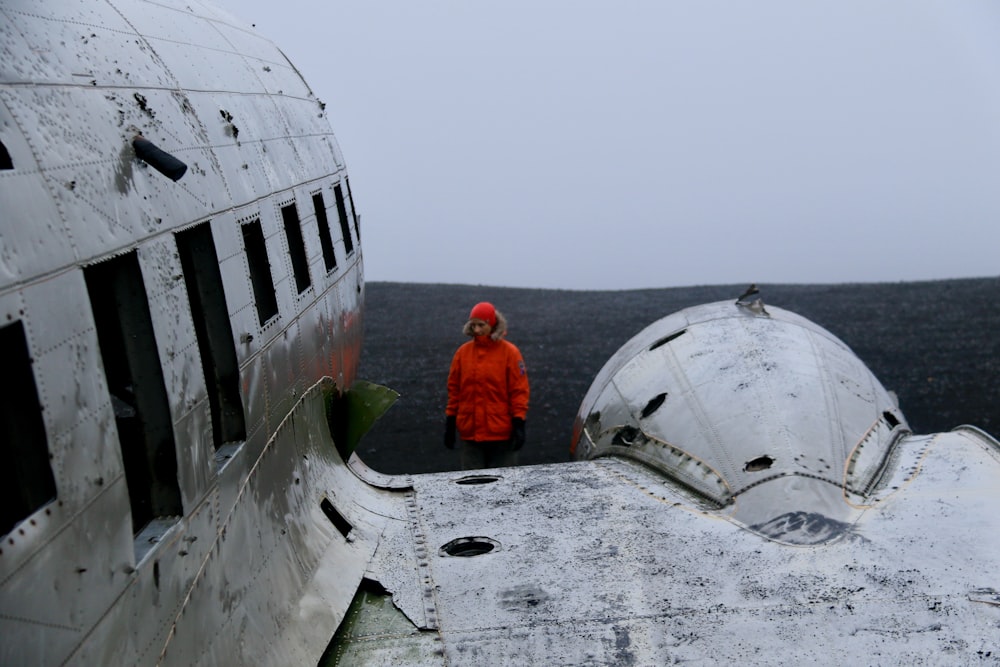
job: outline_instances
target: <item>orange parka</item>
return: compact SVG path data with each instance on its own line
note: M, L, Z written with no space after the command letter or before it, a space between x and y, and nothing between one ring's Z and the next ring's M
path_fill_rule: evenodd
M498 326L490 336L476 336L457 350L452 361L448 378L448 400L445 415L455 416L458 435L463 440L482 442L508 440L511 435L512 417L526 418L530 390L525 366L521 353L515 345L503 339L507 329L498 312Z

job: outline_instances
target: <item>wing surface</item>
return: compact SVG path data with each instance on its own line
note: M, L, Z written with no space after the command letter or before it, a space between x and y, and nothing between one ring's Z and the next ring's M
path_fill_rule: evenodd
M971 428L947 433L902 439L881 485L842 537L818 546L790 546L749 530L731 517L718 513L642 464L615 458L543 466L413 477L411 490L404 492L408 519L389 523L366 577L380 583L394 602L381 621L345 623L328 664L385 664L403 659L408 664L666 664L672 662L783 664L821 663L926 664L1000 660L1000 580L1000 517L1000 454L996 440Z

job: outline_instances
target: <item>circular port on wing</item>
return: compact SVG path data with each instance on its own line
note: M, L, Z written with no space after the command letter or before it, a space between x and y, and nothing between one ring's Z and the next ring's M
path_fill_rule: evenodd
M476 485L492 483L498 481L500 477L489 475L474 475L470 476L467 476L457 480L455 483L462 485Z
M772 457L764 455L751 460L747 462L744 467L744 472L757 472L769 469L774 464L774 460Z
M442 546L439 551L440 555L444 556L465 557L472 557L482 555L492 551L500 546L498 542L486 537L464 537L453 540Z

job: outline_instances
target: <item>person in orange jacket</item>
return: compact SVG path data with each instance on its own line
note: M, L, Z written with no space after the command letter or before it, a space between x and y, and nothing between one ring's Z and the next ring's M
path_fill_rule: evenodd
M457 435L462 441L460 463L464 470L517 465L517 453L525 442L525 424L530 392L525 364L518 347L504 339L508 326L503 315L489 302L480 302L473 307L462 332L473 339L459 347L452 360L448 378L448 400L446 410L445 446L454 449Z

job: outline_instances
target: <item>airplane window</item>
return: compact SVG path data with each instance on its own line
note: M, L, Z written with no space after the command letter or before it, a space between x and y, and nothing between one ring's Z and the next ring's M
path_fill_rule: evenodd
M13 170L13 165L11 157L5 145L0 141L0 170Z
M357 238L360 240L359 218L356 211L351 190L349 179L345 177L345 182L347 189L349 202L351 207L351 211L354 222L355 230Z
M136 251L124 255L86 267L84 271L109 393L114 412L130 501L134 534L138 533L156 518L183 515L177 471L172 419L141 270Z
M299 294L305 291L311 284L308 268L308 262L299 219L296 206L294 202L281 208L283 223L297 289Z
M334 190L340 225L347 254L353 253L353 242L350 231L343 193L340 184L334 186Z
M325 267L328 273L336 267L336 259L334 250L324 201L322 193L317 193L312 195L312 199L318 227Z
M5 464L0 467L0 534L7 535L20 522L57 497L42 414L23 325L18 321L0 328L0 348L3 352L4 380L0 385L0 456Z
M239 387L239 370L218 259L210 224L206 222L177 234L176 239L184 276L208 393L213 427L213 440L216 451L225 444L245 441L246 436L245 417Z
M249 268L252 287L254 292L259 321L262 326L270 319L278 314L278 309L270 266L267 254L264 236L259 220L255 220L242 225L242 232Z

